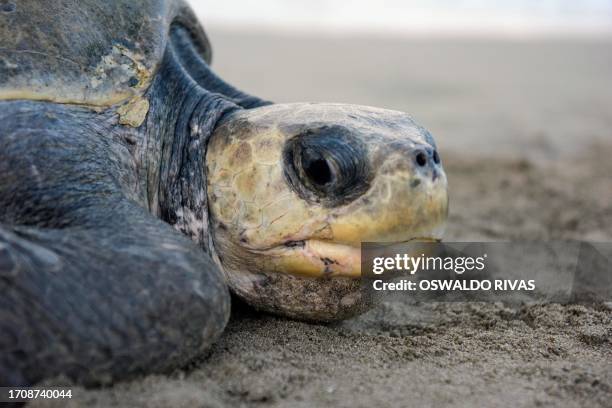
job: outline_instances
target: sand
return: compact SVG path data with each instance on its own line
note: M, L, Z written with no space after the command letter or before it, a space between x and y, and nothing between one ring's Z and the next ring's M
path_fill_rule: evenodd
M360 103L404 110L435 133L450 182L451 206L446 240L563 239L612 240L612 79L612 43L605 41L541 41L537 42L420 40L281 39L264 35L212 33L217 71L250 92L279 101L322 100ZM236 301L228 329L208 354L185 369L166 376L150 376L99 390L74 389L71 403L37 402L29 406L229 407L332 406L361 407L533 406L612 407L612 304L511 306L500 304L465 303L413 304L408 297L405 302L384 303L360 317L336 324L316 325L260 314Z

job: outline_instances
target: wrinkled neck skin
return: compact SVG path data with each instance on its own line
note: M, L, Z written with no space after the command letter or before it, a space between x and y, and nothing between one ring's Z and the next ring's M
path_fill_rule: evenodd
M171 46L169 46L160 69L146 95L150 103L149 113L137 143L138 175L142 191L145 192L146 204L151 213L172 225L177 229L199 243L206 252L212 253L212 239L209 233L205 165L207 145L217 122L224 116L241 108L230 100L218 93L209 92L196 83L181 64Z
M153 214L167 222L200 244L205 251L213 253L212 237L209 232L205 166L207 144L217 124L226 116L241 109L269 105L268 101L246 94L226 83L213 72L203 58L188 29L179 24L174 24L171 28L168 42L162 62L153 82L145 95L150 105L146 121L141 128L137 143L138 174L141 191L145 191L146 205Z

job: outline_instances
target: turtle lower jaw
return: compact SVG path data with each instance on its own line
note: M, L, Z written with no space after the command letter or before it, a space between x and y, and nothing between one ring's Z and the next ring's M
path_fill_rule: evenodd
M290 241L266 251L274 270L297 276L320 277L335 277L340 276L344 277L357 278L361 277L361 248L357 246L316 239L308 239L300 241Z
M297 241L288 241L278 246L259 252L268 258L273 271L298 276L318 278L324 278L343 277L357 279L361 278L361 246L316 239L308 239ZM429 235L414 237L401 241L401 243L414 242L440 242L441 238L433 233Z

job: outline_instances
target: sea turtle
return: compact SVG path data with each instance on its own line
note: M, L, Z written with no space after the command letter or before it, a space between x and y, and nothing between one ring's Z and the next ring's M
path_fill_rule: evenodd
M203 352L222 333L230 312L229 288L255 308L300 319L326 321L345 318L365 309L359 286L361 241L396 241L439 237L447 214L447 182L432 136L404 113L360 106L333 104L274 104L235 89L210 71L211 49L207 37L189 8L180 0L56 0L2 0L0 12L0 385L28 385L60 374L82 384L105 384L143 373L165 372L182 366Z

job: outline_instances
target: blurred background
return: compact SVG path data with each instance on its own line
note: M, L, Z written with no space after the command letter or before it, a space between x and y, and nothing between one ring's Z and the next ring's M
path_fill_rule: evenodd
M523 155L534 160L556 160L611 139L612 117L612 0L387 0L377 1L355 0L189 0L205 27L213 44L213 67L225 79L250 93L279 102L302 101L344 102L378 106L407 112L434 134L442 151L473 152L494 155Z
M250 0L193 0L192 4L195 10L212 24L243 29L247 28L315 34L379 33L385 35L428 34L485 34L522 36L536 34L587 34L610 33L612 19L612 3L608 0L381 0Z

